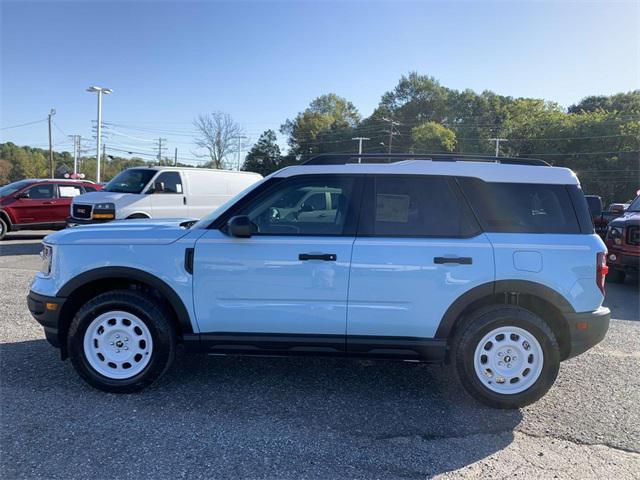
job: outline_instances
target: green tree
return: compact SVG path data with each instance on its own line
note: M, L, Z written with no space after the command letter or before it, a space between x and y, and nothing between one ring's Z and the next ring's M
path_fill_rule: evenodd
M265 176L275 171L280 168L281 154L277 141L276 133L272 130L267 130L261 134L258 140L253 146L246 156L241 170L256 172Z
M443 152L453 152L456 147L456 136L455 132L434 121L430 121L421 124L415 127L411 130L411 134L414 150L421 153L432 152L436 153Z
M338 151L353 147L353 142L350 141L353 131L360 121L360 115L354 105L343 97L330 93L319 97L313 100L307 109L300 113L292 120L287 120L281 127L280 132L287 135L291 153L295 155L306 155L332 151Z

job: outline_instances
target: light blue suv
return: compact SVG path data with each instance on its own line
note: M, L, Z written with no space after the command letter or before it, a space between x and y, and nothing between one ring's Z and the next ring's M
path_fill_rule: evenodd
M44 327L46 337L92 386L111 392L133 392L153 383L170 367L178 343L196 352L232 355L317 355L378 358L450 363L468 393L491 406L515 409L542 397L555 381L561 361L581 353L602 340L608 328L611 312L603 307L606 247L593 230L588 208L574 172L538 160L431 155L323 155L299 166L286 167L257 183L198 222L175 220L129 220L74 228L50 235L44 239L43 268L33 281L27 303L32 314Z

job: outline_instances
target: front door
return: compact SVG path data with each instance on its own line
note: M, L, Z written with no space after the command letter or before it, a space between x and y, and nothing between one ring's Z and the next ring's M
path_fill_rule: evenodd
M369 177L365 192L357 239L354 244L349 299L347 334L348 349L353 352L378 348L382 345L401 345L405 342L418 344L423 340L435 337L440 322L448 308L463 293L479 285L494 282L494 267L492 246L486 236L480 230L455 181L443 176L397 176Z
M20 196L12 206L16 214L18 224L25 224L54 223L55 219L56 197L53 183L45 183L32 186L27 189L22 191Z
M176 171L163 171L154 179L151 187L152 191L151 199L152 213L152 217L156 218L179 217L187 217L186 194L180 172Z
M201 332L222 336L251 334L263 338L262 334L287 336L305 344L317 339L319 352L330 344L332 349L343 350L346 325L347 299L350 261L355 235L355 227L361 194L360 180L354 177L340 177L333 175L307 175L284 179L273 179L251 199L232 209L226 216L247 215L254 224L254 234L249 238L236 238L225 234L224 228L208 230L196 243L193 278L196 316ZM325 209L321 217L309 215L314 207L300 201L312 193L326 193L333 195L332 210Z

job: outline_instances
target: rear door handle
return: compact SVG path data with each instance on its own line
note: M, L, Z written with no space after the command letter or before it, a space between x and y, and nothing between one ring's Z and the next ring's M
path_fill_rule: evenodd
M472 257L434 257L434 264L461 264L468 265L472 264Z
M302 253L297 257L302 261L315 260L332 261L336 261L338 255L334 254L312 254Z

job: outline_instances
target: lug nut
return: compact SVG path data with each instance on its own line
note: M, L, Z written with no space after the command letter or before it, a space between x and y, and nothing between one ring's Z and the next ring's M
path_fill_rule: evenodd
M504 365L502 361L500 361L499 364L500 366Z
M502 354L504 353L500 352L499 351L498 356L502 357L504 355Z
M111 342L110 345L113 346L114 344L114 342Z
M116 334L116 338L120 338L119 334Z
M120 351L120 349L116 349L116 353L119 353Z
M127 348L125 345L124 350L128 350L128 346Z

